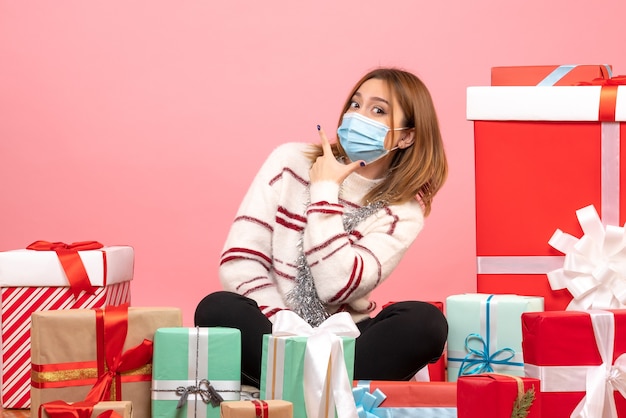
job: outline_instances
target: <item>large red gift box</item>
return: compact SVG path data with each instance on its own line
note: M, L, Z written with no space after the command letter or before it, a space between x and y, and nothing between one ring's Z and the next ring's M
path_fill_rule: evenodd
M506 66L492 67L491 72L491 86L548 86L552 85L557 86L562 86L575 85L579 82L600 78L606 79L612 77L612 69L610 65L540 65L536 66Z
M130 303L130 287L134 269L134 249L129 246L104 246L96 242L84 242L66 245L62 243L48 243L39 241L28 246L39 249L24 249L0 252L0 295L2 355L2 407L7 408L28 408L30 404L30 336L31 314L36 311L92 308ZM85 287L94 286L86 291L71 287L68 275L71 277L82 271L88 280Z
M535 378L521 377L492 373L460 376L457 382L457 398L458 418L480 418L484 417L497 418L509 418L516 415L512 415L516 401L521 400L524 396L531 397L532 401L524 416L528 418L541 418L540 381Z
M610 405L605 405L605 394L610 395L613 390L621 386L622 390L626 389L626 343L626 310L612 310L608 311L591 310L587 311L566 311L532 312L522 314L522 329L526 376L541 379L541 394L542 416L553 418L569 417L581 401L585 398L588 417L626 417L626 399L617 390L611 395L617 406L618 415L609 414ZM593 410L592 404L598 405L603 410Z
M575 211L591 204L600 209L602 222L608 225L622 225L626 219L626 194L619 192L619 183L626 181L626 171L620 163L626 156L626 123L626 86L595 85L554 87L510 86L469 87L467 91L467 118L474 121L476 209L477 289L479 293L544 296L546 310L563 310L572 298L567 290L553 291L545 274L563 266L564 256L547 243L557 228L580 237L581 231Z

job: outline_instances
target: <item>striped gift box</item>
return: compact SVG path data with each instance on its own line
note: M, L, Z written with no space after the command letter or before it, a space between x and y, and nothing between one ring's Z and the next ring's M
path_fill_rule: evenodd
M115 246L94 250L78 252L88 275L91 284L96 287L93 294L82 292L76 299L70 289L62 267L54 251L19 250L0 252L0 302L1 322L0 327L2 358L1 378L2 400L2 408L30 408L30 338L31 314L36 311L75 309L86 309L130 303L130 282L133 278L134 262L134 249L128 246Z

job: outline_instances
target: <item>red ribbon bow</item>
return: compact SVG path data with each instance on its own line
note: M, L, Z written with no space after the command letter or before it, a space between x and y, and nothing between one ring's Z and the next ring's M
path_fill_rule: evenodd
M102 244L96 241L89 241L75 242L71 244L60 242L36 241L28 246L27 249L41 251L55 251L57 255L70 284L70 288L76 300L82 290L89 294L94 294L97 288L91 285L89 278L83 263L77 251L92 250L103 248Z
M58 401L52 401L41 405L39 409L39 418L43 418L42 410L45 410L49 418L91 418L95 403L91 402L76 402L72 404L60 400ZM120 414L113 410L106 410L98 415L97 418L123 418Z
M96 317L98 379L86 397L85 402L98 402L108 400L122 400L121 381L121 374L141 367L152 362L153 346L152 341L145 339L138 345L123 352L123 346L126 338L128 327L128 303L115 307L109 306L103 309L95 309Z
M602 86L600 99L599 118L600 121L615 121L615 115L617 95L617 87L620 85L626 85L626 75L620 75L608 79L602 78L597 78L587 82L579 82L577 85L583 86L596 85Z
M268 418L269 416L269 406L266 401L260 400L251 400L254 404L255 408L255 418Z

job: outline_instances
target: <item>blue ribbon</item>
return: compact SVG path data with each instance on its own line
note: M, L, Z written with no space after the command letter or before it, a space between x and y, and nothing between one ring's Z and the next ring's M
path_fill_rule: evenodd
M354 388L353 389L353 396L355 400L357 409L358 418L380 418L380 415L375 414L374 411L386 398L386 396L380 389L376 389L372 394L364 386L359 386Z
M457 418L457 408L453 407L391 407L389 408L377 408L373 411L376 415L376 417L383 418Z
M548 75L540 82L536 86L552 86L555 84L576 67L578 65L560 65ZM611 69L609 65L603 65L607 71L608 77L610 78L612 77L612 73Z
M465 340L465 348L468 353L463 359L458 374L458 378L462 375L471 375L495 371L491 365L506 365L523 367L524 363L514 362L510 360L515 357L515 351L510 348L503 348L492 353L490 353L489 343L491 335L490 325L491 321L490 304L494 295L490 295L486 301L486 322L485 327L486 336L484 339L480 334L474 333L470 333ZM470 341L474 339L478 340L481 346L477 349L470 346ZM448 359L451 360L461 360L459 359Z
M500 365L523 366L523 363L510 361L515 355L515 351L509 347L498 350L491 355L489 351L489 344L478 334L472 333L467 336L465 342L465 346L469 354L464 357L459 370L458 376L494 372L492 365ZM471 339L477 339L482 344L482 349L473 349L469 344Z

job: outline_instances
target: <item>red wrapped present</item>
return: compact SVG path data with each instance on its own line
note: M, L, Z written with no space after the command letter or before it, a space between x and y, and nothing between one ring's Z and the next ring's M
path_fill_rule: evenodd
M477 292L482 293L544 296L546 310L563 310L573 297L567 290L552 290L545 274L563 266L564 256L548 244L557 227L578 236L581 232L575 214L576 210L593 204L599 210L604 224L623 225L626 220L626 193L619 193L619 184L626 181L626 171L620 161L626 159L626 122L626 86L615 85L626 81L625 76L603 81L605 85L548 87L520 86L469 87L467 91L467 118L474 121L476 208Z
M140 418L150 418L151 409L152 355L152 341L157 328L182 326L182 314L179 308L128 308L121 306L102 309L79 309L35 312L32 316L31 413L35 417L40 405L58 400L72 402L132 401L135 415Z
M461 376L457 382L458 387L457 398L458 418L480 418L484 417L497 418L526 417L531 418L541 418L540 381L534 378L522 377L493 373L481 374Z
M626 417L626 352L626 310L614 310L608 311L593 310L589 311L559 311L522 313L523 346L526 376L541 379L541 397L542 413L544 417L557 418L574 416L599 417Z
M30 328L31 314L36 311L92 308L130 303L130 283L133 278L134 260L134 249L129 246L106 246L94 241L90 241L68 244L37 241L24 249L0 252L0 294L2 357L2 407L7 408L28 408L30 404Z
M355 388L362 388L378 399L369 402L373 414L378 417L391 417L436 416L441 418L456 417L457 413L457 382L376 381L360 380L354 382ZM357 399L357 409L359 405L359 399ZM360 395L354 397L360 399ZM369 408L364 409L369 412Z
M537 66L505 66L493 67L491 70L491 86L563 86L574 85L582 81L589 81L598 78L609 79L612 75L612 69L610 65L541 65Z

